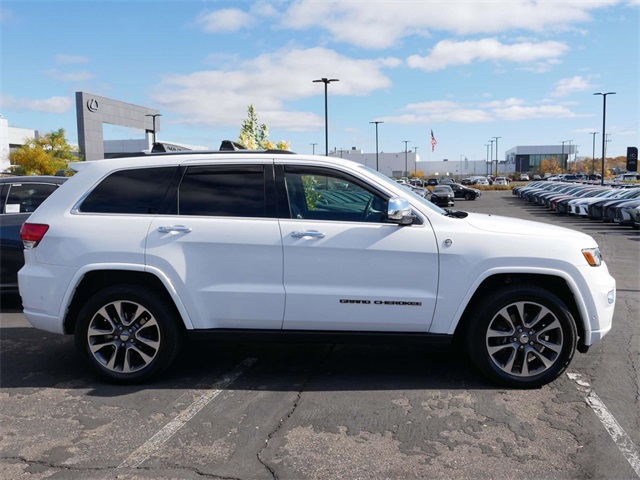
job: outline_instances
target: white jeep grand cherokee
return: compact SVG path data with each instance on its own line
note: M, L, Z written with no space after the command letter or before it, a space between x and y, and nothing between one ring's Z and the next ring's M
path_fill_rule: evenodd
M592 237L572 230L498 216L442 210L394 181L362 165L340 159L299 155L278 151L237 151L163 153L74 164L77 172L40 207L22 227L26 264L18 276L26 319L37 328L63 334L74 334L78 350L98 374L114 382L144 382L167 367L174 359L185 335L203 334L253 339L278 336L300 339L301 333L331 342L379 338L416 339L442 344L460 338L477 367L492 380L509 386L536 387L554 380L568 367L576 349L584 352L611 329L616 287Z

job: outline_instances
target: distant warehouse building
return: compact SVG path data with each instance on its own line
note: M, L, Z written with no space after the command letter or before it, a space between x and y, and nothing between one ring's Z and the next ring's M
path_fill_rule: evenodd
M412 175L415 172L421 171L426 176L446 177L447 176L456 177L485 175L490 172L489 164L484 160L473 160L463 157L459 160L427 161L420 160L420 156L414 151L367 153L353 146L350 150L334 150L329 152L329 156L348 159L377 170L385 175L398 178Z
M505 154L505 161L508 167L506 171L513 172L530 172L541 173L541 165L544 160L556 159L560 163L565 171L572 154L575 155L577 150L575 145L560 145L526 146L517 146L506 151Z

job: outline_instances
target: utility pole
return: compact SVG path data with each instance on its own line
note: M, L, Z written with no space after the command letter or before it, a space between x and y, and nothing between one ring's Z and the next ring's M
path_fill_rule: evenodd
M407 144L411 142L409 141L405 140L403 141L405 144L405 175L403 175L409 177L407 167L408 169L407 162L407 152L408 154L407 148Z

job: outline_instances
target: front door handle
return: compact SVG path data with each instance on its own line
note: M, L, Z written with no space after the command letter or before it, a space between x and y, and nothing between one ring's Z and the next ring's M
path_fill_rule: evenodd
M162 226L158 227L158 232L163 233L187 233L191 232L192 229L190 227L186 227L181 225L177 225L175 226Z
M295 238L325 238L325 233L314 230L308 230L306 231L297 231L291 232L291 236Z

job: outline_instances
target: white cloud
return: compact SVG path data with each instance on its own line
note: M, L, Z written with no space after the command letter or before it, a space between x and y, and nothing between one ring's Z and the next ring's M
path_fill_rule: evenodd
M483 110L478 108L472 108L450 101L433 101L410 104L403 109L412 113L383 117L382 120L389 123L412 124L416 124L438 122L449 122L470 123L477 122L482 123L492 121L493 119L490 114Z
M57 64L71 64L86 63L90 60L88 57L80 55L58 54L54 57Z
M154 93L154 100L164 109L172 110L182 118L178 122L222 126L236 126L245 118L248 105L254 104L261 120L272 128L280 127L295 130L321 128L324 124L323 117L315 113L286 111L286 102L312 97L316 97L323 106L324 85L311 82L322 77L337 78L341 81L329 84L329 104L340 101L339 96L364 96L391 86L391 80L383 74L382 69L400 65L400 61L391 57L373 60L356 60L323 48L286 49L263 55L247 61L234 63L231 69L201 71L186 75L173 75L165 77Z
M518 106L523 105L526 103L523 99L513 98L508 98L510 99L489 102L487 103L481 104L481 107L486 108L507 108L513 106Z
M517 121L530 119L549 118L570 118L579 116L571 111L566 105L552 105L530 106L522 99L513 98L474 105L467 105L451 101L434 101L408 104L403 110L410 112L395 116L381 117L382 121L390 123L411 124L423 124L449 122L466 123L482 123L500 120Z
M474 41L465 41L457 42L449 40L442 41L435 45L430 54L424 57L413 55L408 58L407 62L410 67L430 71L442 70L450 66L467 65L475 61L485 61L523 63L537 62L557 59L568 51L568 46L560 42L551 41L536 43L527 42L508 45L494 39L488 38Z
M60 114L69 112L75 105L74 99L67 97L56 96L41 100L21 99L17 99L11 96L3 95L1 99L3 108L9 110L29 110L47 113L53 113Z
M554 90L551 95L553 97L565 97L577 92L591 91L596 88L592 82L590 77L576 76L569 78L564 78L557 82Z
M94 78L93 74L87 71L67 72L63 72L53 69L55 70L48 70L44 72L47 76L60 81L75 82L79 82L89 80Z
M282 17L281 27L286 28L304 30L315 28L323 29L329 32L335 41L348 43L366 48L387 48L398 44L403 38L414 35L428 37L434 32L450 32L459 35L495 34L510 31L527 31L539 33L557 32L573 28L577 24L592 21L591 11L611 5L611 1L590 1L576 0L557 2L518 0L488 2L451 0L446 2L405 0L378 2L301 0L293 3Z
M196 24L202 28L205 32L212 33L225 33L237 31L243 28L247 28L253 25L254 19L250 14L239 9L229 8L203 13L196 18Z
M517 105L504 108L493 109L493 113L501 119L511 121L532 119L567 118L573 118L579 116L564 106L560 105L526 106Z

